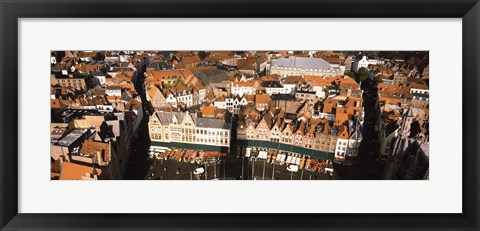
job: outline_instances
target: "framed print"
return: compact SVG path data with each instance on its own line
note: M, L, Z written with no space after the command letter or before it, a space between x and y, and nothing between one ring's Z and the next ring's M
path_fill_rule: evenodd
M300 229L337 230L393 229L406 230L431 229L478 230L478 118L479 6L477 1L357 1L263 1L251 2L221 1L25 1L1 1L1 134L1 230L52 229L96 230L100 229L153 230L197 229L246 230Z

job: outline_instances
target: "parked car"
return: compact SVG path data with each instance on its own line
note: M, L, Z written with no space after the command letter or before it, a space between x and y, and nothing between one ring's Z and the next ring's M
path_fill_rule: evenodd
M298 172L298 165L291 164L287 166L287 170L293 172Z
M200 174L204 173L204 171L205 171L203 167L198 167L200 168L196 168L193 172L193 174L197 175Z

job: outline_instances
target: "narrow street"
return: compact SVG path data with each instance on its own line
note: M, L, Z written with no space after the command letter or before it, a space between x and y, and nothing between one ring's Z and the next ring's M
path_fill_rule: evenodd
M376 106L376 101L378 96L377 92L378 90L373 81L367 78L361 85L363 92L363 104L365 115L363 127L363 139L360 148L359 155L357 159L357 164L352 166L335 164L334 168L340 179L351 180L351 179L372 180L381 180L383 173L384 165L375 161L379 154L378 132L375 131L375 126L378 120L377 115L379 109Z
M150 145L150 140L148 132L148 123L149 115L146 111L151 112L150 107L146 98L145 91L143 83L145 77L143 73L145 72L146 66L149 64L143 61L136 67L137 71L135 74L134 83L135 89L140 96L142 101L143 118L142 118L140 126L139 126L136 140L133 141L132 150L126 150L130 151L129 164L127 169L125 178L129 180L137 180L144 179L148 172L150 164L147 160L147 155L148 149Z

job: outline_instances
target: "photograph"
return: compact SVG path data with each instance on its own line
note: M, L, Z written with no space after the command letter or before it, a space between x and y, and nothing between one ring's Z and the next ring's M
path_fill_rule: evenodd
M50 55L50 165L50 180L429 180L429 50L423 50L242 50L134 50L51 50Z
M0 51L0 179L0 230L199 230L261 231L280 230L337 230L348 231L383 230L440 230L469 231L480 230L479 132L480 70L480 0L353 1L349 0L258 0L252 1L220 0L101 0L0 0Z

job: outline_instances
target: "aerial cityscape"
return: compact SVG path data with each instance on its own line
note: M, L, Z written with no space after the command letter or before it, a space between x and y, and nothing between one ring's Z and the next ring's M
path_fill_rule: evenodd
M51 180L429 180L429 51L299 51L295 50L261 51L91 51L51 51L50 62L51 66L50 85L51 124L50 128Z

